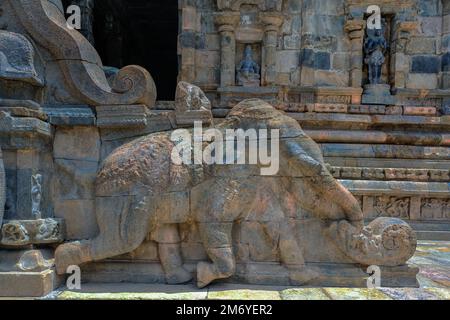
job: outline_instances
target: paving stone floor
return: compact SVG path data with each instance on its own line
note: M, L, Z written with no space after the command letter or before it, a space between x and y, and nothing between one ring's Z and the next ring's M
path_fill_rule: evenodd
M215 284L206 289L198 290L192 285L175 286L143 284L84 284L80 292L65 290L55 291L45 299L91 299L164 300L202 300L206 299L255 300L380 300L450 300L450 242L441 242L421 241L419 245L415 256L410 260L410 264L420 267L418 278L421 288L389 288L373 289L335 288L310 288L276 287L226 284Z

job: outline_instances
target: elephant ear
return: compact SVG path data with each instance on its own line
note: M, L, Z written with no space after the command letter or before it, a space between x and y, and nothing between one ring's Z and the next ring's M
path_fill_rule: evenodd
M310 156L302 147L302 146L297 139L283 139L280 145L281 149L282 157L286 157L291 168L297 169L305 175L309 176L313 176L320 175L323 170L323 164L319 161Z

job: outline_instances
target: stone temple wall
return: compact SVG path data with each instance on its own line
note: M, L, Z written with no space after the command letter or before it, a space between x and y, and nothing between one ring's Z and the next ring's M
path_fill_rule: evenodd
M449 144L447 140L449 91L448 68L449 58L449 5L447 1L379 1L382 18L386 20L385 37L389 47L383 67L381 80L390 86L390 98L377 104L365 99L368 74L363 48L366 37L366 8L373 2L360 0L288 0L282 1L181 1L181 28L179 38L179 51L181 62L179 78L196 84L206 91L213 104L213 112L216 117L224 117L235 104L244 98L261 97L293 116L321 146L327 160L333 168L335 176L343 181L359 197L367 218L394 214L410 220L421 230L421 237L447 237L449 228ZM252 45L254 61L261 67L259 85L238 86L236 68L242 59L245 44Z
M279 3L281 10L273 10L281 15L281 20L276 22L276 51L273 62L275 66L274 75L267 83L282 86L310 86L361 87L366 79L354 70L357 64L363 65L362 61L358 60L358 52L352 56L352 50L361 51L358 45L364 34L355 34L365 27L358 25L358 19L362 19L369 2L340 0L334 1L321 0L317 1L288 0ZM447 43L445 37L445 17L441 0L433 1L405 1L401 4L385 1L386 15L389 21L391 48L391 65L385 67L389 82L396 88L421 89L439 89L447 87L441 73L446 67L445 55ZM233 81L221 79L221 37L216 13L220 12L215 1L182 1L182 28L179 39L180 54L182 58L180 78L211 89L234 85ZM244 4L239 17L233 17L232 13L222 26L229 26L231 30L222 32L234 34L236 46L237 62L242 56L242 49L240 43L260 43L255 47L264 51L263 29L267 27L258 15L258 6L254 4L254 9ZM233 66L226 66L229 70Z

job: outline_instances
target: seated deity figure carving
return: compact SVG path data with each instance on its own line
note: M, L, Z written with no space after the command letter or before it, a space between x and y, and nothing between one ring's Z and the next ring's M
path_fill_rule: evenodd
M269 213L278 226L278 249L281 262L288 270L291 283L298 285L305 284L318 277L317 272L306 263L303 252L287 213L292 207L308 209L327 227L328 231L314 235L319 238L326 237L355 263L385 265L402 265L413 255L416 245L412 229L399 219L381 218L364 229L363 214L357 199L328 172L319 146L304 133L297 121L259 99L244 100L234 108L226 119L214 128L220 131L260 129L279 130L279 172L270 176L261 175L262 164L251 165L174 163L172 155L177 143L171 139L171 132L154 133L137 139L116 149L102 164L96 179L96 213L99 229L98 235L93 239L63 244L57 248L55 255L56 270L60 274L64 274L69 266L102 260L131 252L138 248L148 236L158 244L159 258L169 284L189 282L194 276L184 268L181 250L181 242L178 230L179 224L195 224L204 248L210 261L199 261L196 270L197 287L204 287L216 280L232 277L236 272L236 261L232 226L249 215L258 203L258 194L263 189L268 190L281 209Z
M246 45L244 52L244 60L241 61L237 67L237 84L240 86L255 87L260 86L260 66L254 61L253 56L253 51L251 45Z

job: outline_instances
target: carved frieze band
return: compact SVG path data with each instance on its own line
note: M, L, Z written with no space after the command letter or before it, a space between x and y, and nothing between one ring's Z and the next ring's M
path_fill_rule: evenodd
M425 221L450 221L450 198L430 198L408 197L385 195L375 196L369 195L371 196L356 196L364 210L365 219L373 219L379 217L387 217L404 219L408 220Z
M450 181L450 170L442 169L425 169L391 168L373 168L351 167L331 167L330 170L335 178L341 179L358 180L379 180L402 181L431 182L446 182Z

